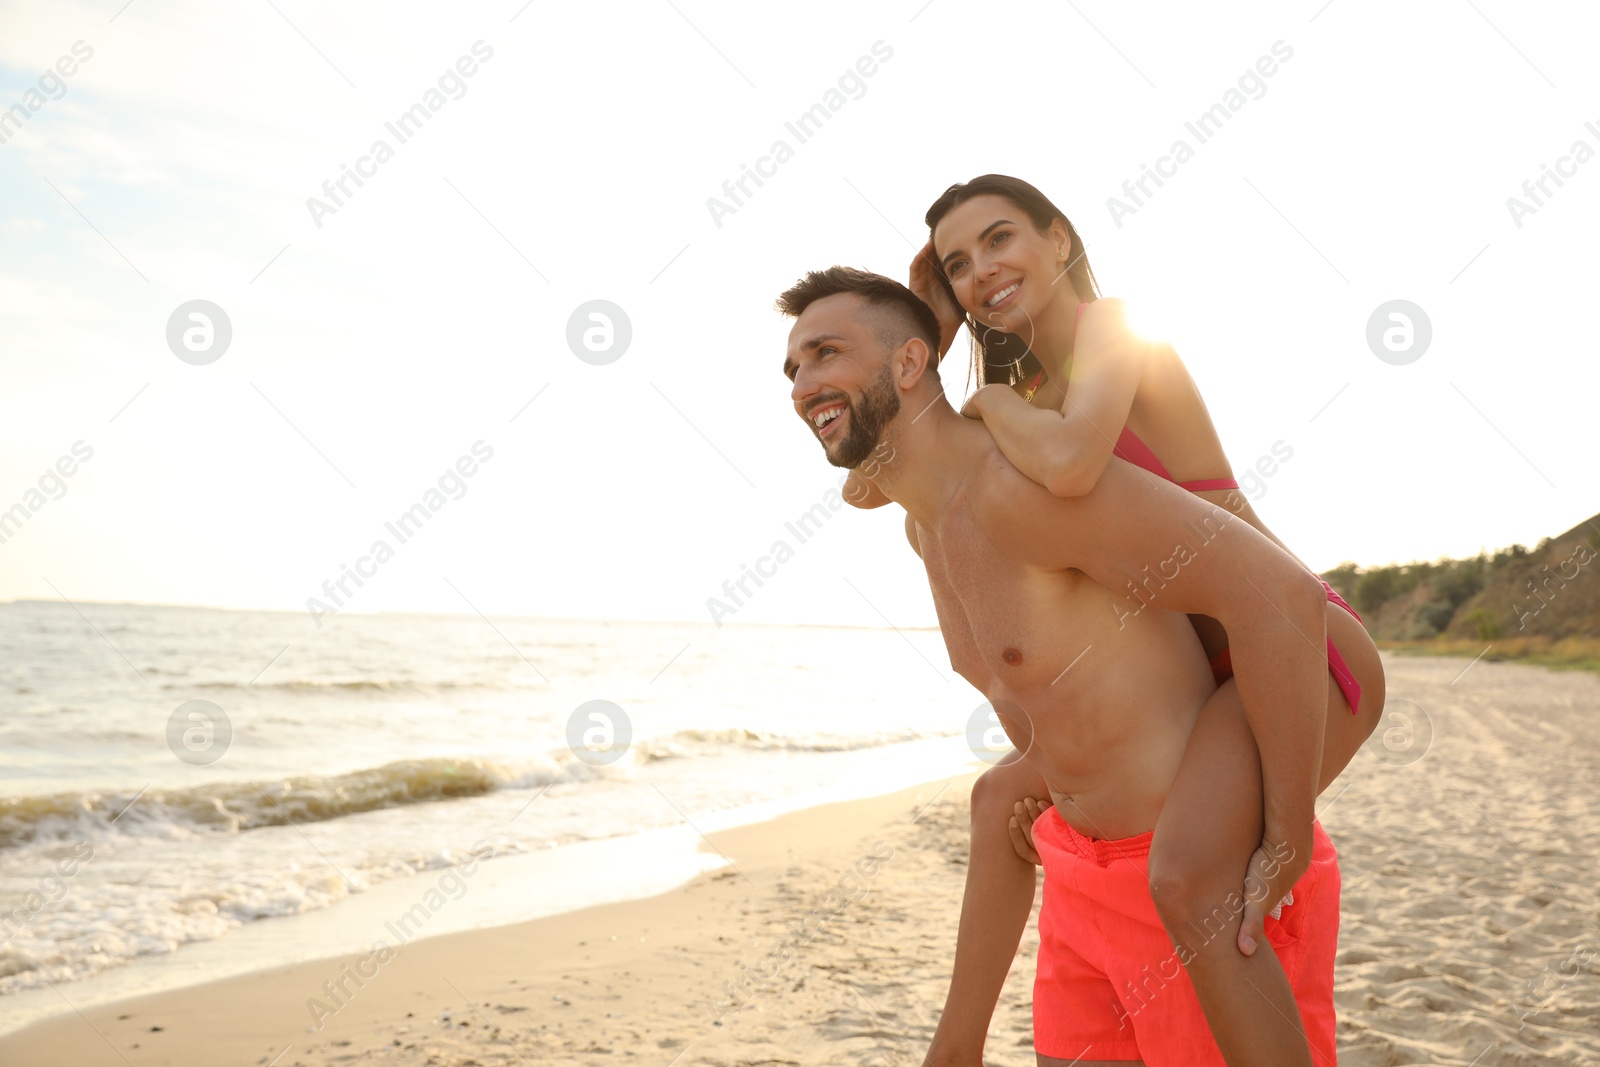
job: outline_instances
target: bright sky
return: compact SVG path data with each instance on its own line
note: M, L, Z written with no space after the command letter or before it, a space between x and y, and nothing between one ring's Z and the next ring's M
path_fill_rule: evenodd
M994 170L1032 180L1073 218L1106 293L1131 299L1165 327L1196 376L1237 471L1282 442L1293 454L1264 485L1257 511L1315 567L1458 555L1560 532L1600 508L1593 452L1600 115L1596 11L1574 2L1533 9L1496 0L1398 5L1362 0L1212 7L1184 4L732 3L644 0L620 4L312 4L297 0L5 3L0 5L0 165L0 508L27 512L0 547L0 596L299 609L383 538L393 550L346 602L350 611L412 610L706 620L706 599L783 539L794 551L733 621L933 625L933 607L895 508L837 514L805 544L785 527L840 481L790 407L780 367L789 322L770 310L773 297L805 270L842 262L904 277L928 204L950 183ZM1405 366L1379 360L1366 340L1375 308L1409 300L1431 321L1431 346ZM168 319L192 299L220 306L233 333L220 359L194 366L168 347ZM567 343L569 317L591 299L624 309L632 342L612 363L584 362ZM1128 215L1107 205L1182 138L1193 151ZM784 140L790 152L718 218L706 202ZM444 478L443 504L405 544L385 528ZM803 143L785 126L836 90L830 118ZM1230 94L1237 109L1203 144L1186 126ZM429 117L402 142L387 126L420 102ZM446 475L478 442L493 455L456 482ZM334 200L322 190L349 166L367 172Z

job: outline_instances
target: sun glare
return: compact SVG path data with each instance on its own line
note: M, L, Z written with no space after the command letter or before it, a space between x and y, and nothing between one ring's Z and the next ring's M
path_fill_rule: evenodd
M1162 312L1160 302L1138 301L1126 303L1126 322L1129 329L1135 336L1146 341L1171 342L1173 335L1169 325L1169 316Z

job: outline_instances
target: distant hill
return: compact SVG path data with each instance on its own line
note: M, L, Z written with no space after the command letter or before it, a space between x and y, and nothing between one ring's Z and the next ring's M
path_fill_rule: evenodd
M1380 645L1414 651L1475 654L1492 644L1497 653L1488 658L1526 658L1555 665L1600 667L1600 518L1598 514L1558 536L1540 541L1532 550L1520 545L1462 560L1444 560L1363 568L1348 562L1322 575L1361 613L1368 628Z

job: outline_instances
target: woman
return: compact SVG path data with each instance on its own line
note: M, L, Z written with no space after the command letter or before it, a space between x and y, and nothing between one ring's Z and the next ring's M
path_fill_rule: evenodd
M913 261L910 287L940 315L942 356L964 321L972 335L979 387L962 412L984 420L1002 451L1018 469L1060 497L1088 493L1114 454L1226 508L1277 542L1239 492L1201 397L1175 351L1130 332L1122 302L1101 298L1078 234L1060 211L1034 187L1013 177L987 175L949 188L926 213L930 242ZM1219 1046L1229 1065L1312 1064L1310 1048L1293 1026L1263 1026L1263 996L1285 1020L1299 1020L1288 982L1272 956L1275 979L1264 989L1241 977L1240 961L1255 952L1261 917L1245 915L1228 937L1199 940L1194 931L1229 894L1237 896L1263 834L1263 795L1253 737L1227 662L1227 636L1214 620L1194 616L1194 625L1220 685L1202 713L1152 842L1149 865L1154 901L1173 942L1189 946L1188 972ZM1017 759L986 771L973 790L971 857L952 984L927 1062L979 1064L987 1027L1031 908L1036 858L1028 832L1049 790L1025 761ZM1381 662L1359 619L1330 588L1327 619L1330 674L1319 792L1344 768L1379 720L1385 696ZM852 475L845 497L863 508L888 502L868 482Z

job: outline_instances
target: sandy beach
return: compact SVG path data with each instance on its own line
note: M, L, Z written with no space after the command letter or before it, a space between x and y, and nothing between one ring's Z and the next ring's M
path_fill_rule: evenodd
M1600 31L1598 2L1353 5L1058 4L445 3L0 0L0 855L0 1067L1040 1067L1034 1040L1067 1067L1109 1054L1096 1009L1152 1067L1199 1067L1215 1039L1183 966L1193 965L1234 1067L1600 1067L1600 502L1592 458L1600 380L1592 311L1600 278L1600 93L1581 90ZM1197 929L1178 952L1154 913L1113 917L1148 886L1124 839L1079 852L1122 868L1095 897L1087 866L1032 870L994 817L984 774L1018 742L1051 759L1016 764L1098 836L1151 837L1156 895ZM1286 987L1304 992L1318 1051L1286 1065L1269 1033L1295 1021ZM1286 907L1243 965L1232 953L1244 897ZM1263 861L1319 876L1254 893L1252 804L1262 781ZM952 983L963 903L973 937L1005 913L1020 942L970 946ZM1203 707L1223 666L1224 633L1248 712ZM936 1033L963 1020L957 1044L972 1062L924 1064ZM1002 990L985 1035L967 984ZM1111 973L1102 986L1054 963L1067 952ZM1378 724L1374 654L1387 666L1388 716ZM1012 884L966 896L1006 862ZM1319 716L1325 690L1356 709Z
M385 960L367 956L320 960L81 1011L69 1008L73 987L60 988L64 1014L0 1039L0 1062L12 1067L119 1064L433 1065L570 1064L919 1064L944 996L965 869L969 775L885 796L799 811L765 823L710 834L709 844L735 864L659 896L516 925L415 941ZM1322 819L1341 853L1345 889L1337 982L1342 1063L1350 1067L1438 1064L1485 1067L1600 1063L1600 860L1600 677L1508 664L1389 656L1391 705L1385 726L1321 802ZM1038 934L1031 923L991 1030L986 1063L1032 1065L1030 989Z

